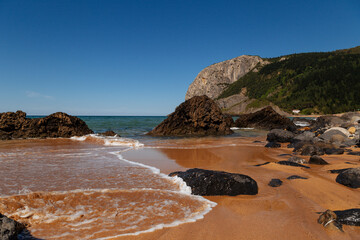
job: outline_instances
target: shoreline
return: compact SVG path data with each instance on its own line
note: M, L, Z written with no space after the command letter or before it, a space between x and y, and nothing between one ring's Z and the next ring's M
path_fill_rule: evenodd
M169 140L178 146L177 148L167 146L147 147L127 152L124 157L132 161L136 161L153 166L160 169L162 173L168 174L174 171L181 171L191 168L200 168L246 174L258 181L259 194L255 196L249 196L241 195L233 197L227 196L211 196L205 198L218 204L204 218L193 223L182 224L176 227L166 228L152 232L126 238L119 237L113 239L131 239L135 240L156 239L245 239L355 239L360 233L359 227L351 226L344 226L345 234L328 229L317 223L318 213L328 209L339 210L351 208L359 208L360 204L357 200L360 192L355 189L350 189L335 182L336 174L329 174L327 170L359 166L359 159L355 156L345 155L323 156L331 165L323 166L311 165L311 170L274 164L278 161L285 160L290 156L278 156L282 154L292 154L291 149L286 148L284 144L281 149L265 149L265 137L255 138L228 138L187 140ZM279 178L284 182L282 186L274 189L266 184L273 178ZM291 175L300 175L309 179L286 180ZM259 167L253 166L268 161L272 163ZM261 143L253 143L254 140L261 140ZM343 162L351 162L357 165L350 165Z

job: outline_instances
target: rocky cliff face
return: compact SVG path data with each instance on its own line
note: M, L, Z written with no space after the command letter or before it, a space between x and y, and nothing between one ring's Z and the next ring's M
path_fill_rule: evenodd
M195 96L206 95L212 99L214 99L219 96L226 87L230 84L236 81L247 73L253 69L258 65L264 65L268 63L266 60L264 60L258 56L253 56L243 55L238 57L222 62L214 64L204 69L200 72L192 83L189 87L185 97L186 101L187 100Z

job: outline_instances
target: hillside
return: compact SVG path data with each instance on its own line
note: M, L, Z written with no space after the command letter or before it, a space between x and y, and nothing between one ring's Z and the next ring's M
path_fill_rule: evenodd
M294 109L300 109L302 114L320 113L329 114L356 110L360 108L360 46L355 48L339 50L332 52L307 53L295 54L263 60L271 63L255 68L256 71L252 70L230 85L216 98L219 103L225 99L235 99L235 96L243 95L250 100L245 108L258 108L272 103L278 106L286 112L290 112ZM232 102L234 106L237 104Z

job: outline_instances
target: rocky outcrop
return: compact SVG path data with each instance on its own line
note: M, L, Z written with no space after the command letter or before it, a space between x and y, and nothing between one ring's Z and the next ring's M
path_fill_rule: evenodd
M5 216L0 213L0 239L3 240L14 240L18 239L18 235L25 227L24 225L16 221Z
M289 118L285 117L282 116L275 111L269 106L269 107L264 108L261 110L254 113L240 115L238 119L235 122L235 126L241 128L245 128L250 127L254 128L267 130L278 129L285 129L290 130L292 131L296 129L295 125Z
M206 95L211 98L214 99L219 96L228 85L236 81L241 77L252 70L258 65L264 65L268 63L258 56L251 56L243 55L229 60L214 64L202 70L191 84L188 89L185 98L186 100L190 99L195 96L199 96Z
M12 112L0 113L0 139L5 140L21 138L43 138L50 137L48 138L65 137L80 136L88 134L93 133L93 131L89 129L85 122L78 118L65 113L59 112L55 113L43 118L36 118L34 119L26 118L26 113L20 111L15 112L17 113Z
M197 195L205 196L220 195L227 195L231 196L242 195L256 195L258 192L258 187L256 181L250 177L245 175L235 173L231 173L220 171L215 171L193 168L195 169L190 169L184 172L174 172L168 175L171 176L177 176L183 179L186 183L192 190L192 194Z
M220 109L213 100L206 96L196 96L179 105L173 113L169 115L167 119L166 119L151 131L147 134L154 136L195 136L218 135L225 135L233 133L229 125L229 121L225 118Z
M336 181L337 182L346 186L353 188L360 188L360 168L353 168L342 172L337 176Z

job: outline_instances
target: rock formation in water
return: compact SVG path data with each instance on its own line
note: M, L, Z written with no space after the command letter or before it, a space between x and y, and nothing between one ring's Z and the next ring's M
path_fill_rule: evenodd
M195 136L218 135L225 135L233 133L229 125L230 124L219 108L213 100L206 96L196 96L179 105L173 113L169 115L167 119L166 119L151 131L147 134L154 136Z
M81 136L92 133L94 132L90 129L89 129L85 122L78 118L65 113L59 112L52 114L43 118L33 118L35 119L26 118L26 113L20 111L15 112L17 113L12 112L0 113L0 139L4 140L24 138L44 138L48 137L51 138L64 137Z
M177 176L183 179L186 183L192 190L192 194L197 195L205 196L222 195L228 195L232 196L241 195L256 195L258 192L258 187L256 181L250 177L245 175L220 171L215 171L193 168L195 169L190 169L184 172L174 172L168 175L171 176Z
M212 99L214 99L230 84L236 81L241 77L255 68L258 64L262 65L268 63L258 56L253 56L243 55L229 60L214 64L202 70L191 84L188 89L185 98L187 100L195 96L199 96L206 95Z

